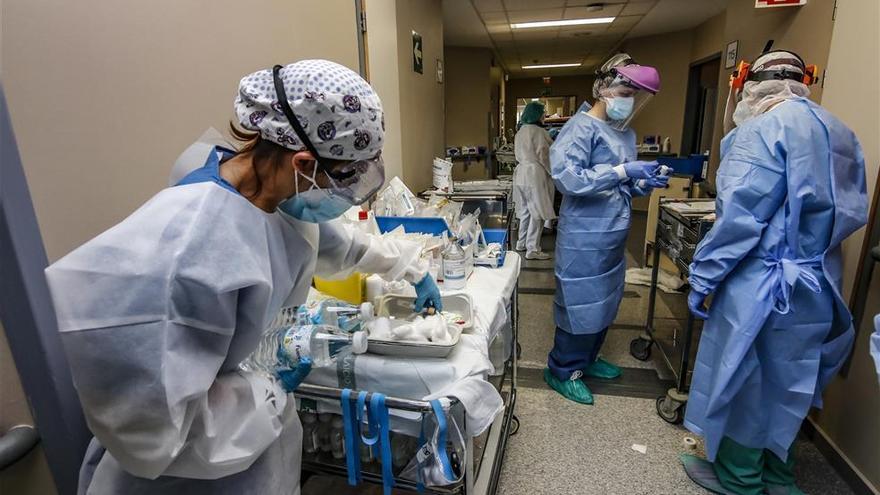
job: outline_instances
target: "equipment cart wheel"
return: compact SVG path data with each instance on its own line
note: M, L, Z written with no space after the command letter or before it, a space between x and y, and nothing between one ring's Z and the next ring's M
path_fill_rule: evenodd
M519 430L520 426L520 421L516 415L512 415L510 419L511 424L510 424L508 436L513 436L517 434Z
M683 420L687 397L686 395L678 393L675 389L670 389L666 394L657 398L656 403L657 414L665 421L671 424L680 424Z
M631 341L630 346L630 354L636 359L642 361L647 361L651 355L651 350L652 340L643 336L639 336Z

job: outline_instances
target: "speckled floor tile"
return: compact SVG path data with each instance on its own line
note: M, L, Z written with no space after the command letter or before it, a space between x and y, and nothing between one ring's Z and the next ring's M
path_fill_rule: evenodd
M688 479L678 459L678 454L686 452L704 456L701 440L680 427L667 424L656 416L654 400L603 395L597 396L595 406L585 406L574 403L547 389L521 388L517 399L516 413L520 421L520 432L509 441L498 491L499 495L572 494L622 494L702 495L707 493ZM848 495L853 493L820 454L813 444L805 440L797 440L795 475L800 488L810 495ZM689 451L681 444L687 435L698 440L697 448ZM647 454L641 454L631 449L633 444L647 445Z
M543 368L546 364L547 355L553 345L555 326L553 315L553 301L552 296L544 295L519 294L519 312L520 316L519 341L522 351L520 366Z
M653 360L644 361L640 361L634 358L629 352L630 342L641 334L641 330L634 330L615 328L611 328L608 333L605 341L600 352L601 356L608 361L625 368L631 368L654 369L656 366Z

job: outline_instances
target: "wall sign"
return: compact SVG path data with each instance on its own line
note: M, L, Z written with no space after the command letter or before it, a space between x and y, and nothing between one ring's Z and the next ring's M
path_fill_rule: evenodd
M806 4L806 0L756 0L755 8L785 7L796 6L801 6Z
M412 41L413 69L416 73L423 74L423 49L422 38L420 34L412 30Z
M735 67L737 62L738 39L727 44L725 55L725 69L731 69Z

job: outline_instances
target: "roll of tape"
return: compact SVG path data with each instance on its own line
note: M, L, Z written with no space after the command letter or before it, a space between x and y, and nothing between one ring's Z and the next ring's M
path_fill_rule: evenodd
M697 442L694 438L690 437L684 437L683 440L683 446L688 449L695 449L697 444Z

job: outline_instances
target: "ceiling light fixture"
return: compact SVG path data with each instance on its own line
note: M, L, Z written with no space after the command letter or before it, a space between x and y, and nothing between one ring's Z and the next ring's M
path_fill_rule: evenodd
M582 65L582 63L562 63L558 64L551 64L529 65L525 65L520 68L524 69L538 69L559 68L574 67L578 67Z
M612 23L616 17L602 17L600 18L592 18L572 19L548 21L541 21L518 23L513 23L509 26L513 29L542 28L547 27L574 26L579 25L602 24Z

